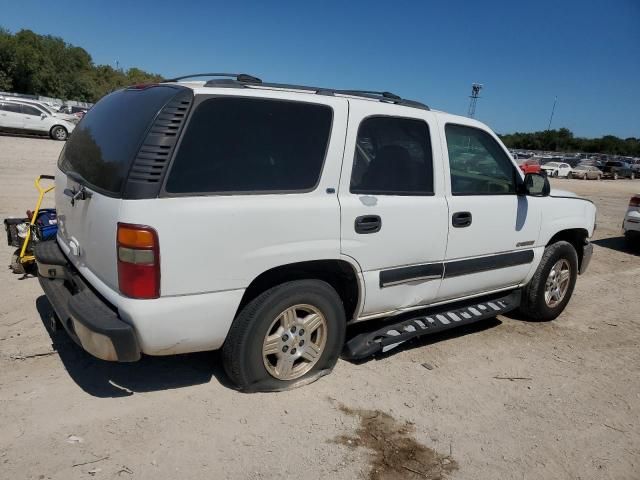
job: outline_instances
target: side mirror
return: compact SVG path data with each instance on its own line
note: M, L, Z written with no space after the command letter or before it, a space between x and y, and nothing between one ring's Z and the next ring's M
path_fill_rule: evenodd
M42 119L46 118L48 116L44 113L42 113L41 116Z
M549 181L546 175L543 175L539 173L529 173L525 175L524 184L524 193L529 196L544 197L549 196L551 188Z

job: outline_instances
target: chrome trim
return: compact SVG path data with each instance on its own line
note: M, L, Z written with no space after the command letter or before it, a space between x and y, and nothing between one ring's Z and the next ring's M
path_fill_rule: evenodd
M443 275L425 275L427 276L415 277L407 279L388 282L381 284L381 288L384 288L397 285L414 282L419 281L427 281L441 279Z

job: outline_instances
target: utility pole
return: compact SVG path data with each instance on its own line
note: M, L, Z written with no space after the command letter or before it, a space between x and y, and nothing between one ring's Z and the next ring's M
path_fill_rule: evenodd
M476 106L480 91L483 87L483 85L478 83L472 83L472 93L469 98L470 98L470 102L468 111L468 115L471 119L475 116Z
M555 109L557 101L557 96L555 96L550 117L548 126L548 130L551 130L551 125L554 114Z

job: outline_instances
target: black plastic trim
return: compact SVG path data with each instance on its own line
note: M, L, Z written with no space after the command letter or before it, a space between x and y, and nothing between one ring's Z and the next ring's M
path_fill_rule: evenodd
M444 271L444 267L443 263L435 263L431 264L417 265L381 271L379 275L379 284L380 288L391 286L397 284L418 280L423 280L440 279L442 276Z
M523 250L518 251L476 258L471 259L446 262L444 270L444 279L448 278L504 268L531 263L534 258L534 250Z

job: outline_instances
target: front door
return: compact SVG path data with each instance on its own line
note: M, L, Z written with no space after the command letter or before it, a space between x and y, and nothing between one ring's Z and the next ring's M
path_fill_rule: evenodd
M417 109L406 109L399 117L397 106L376 104L376 115L371 116L369 102L351 101L349 108L348 128L339 193L341 212L341 253L354 259L361 267L366 291L364 305L359 317L382 314L403 308L427 304L436 297L441 280L447 233L447 211L441 157L442 153L434 115L430 112Z
M444 277L438 296L440 301L518 285L525 279L532 266L541 222L541 203L539 198L516 195L517 178L520 174L504 147L489 132L471 125L447 123L441 126L443 137L446 141L449 196L449 228Z

